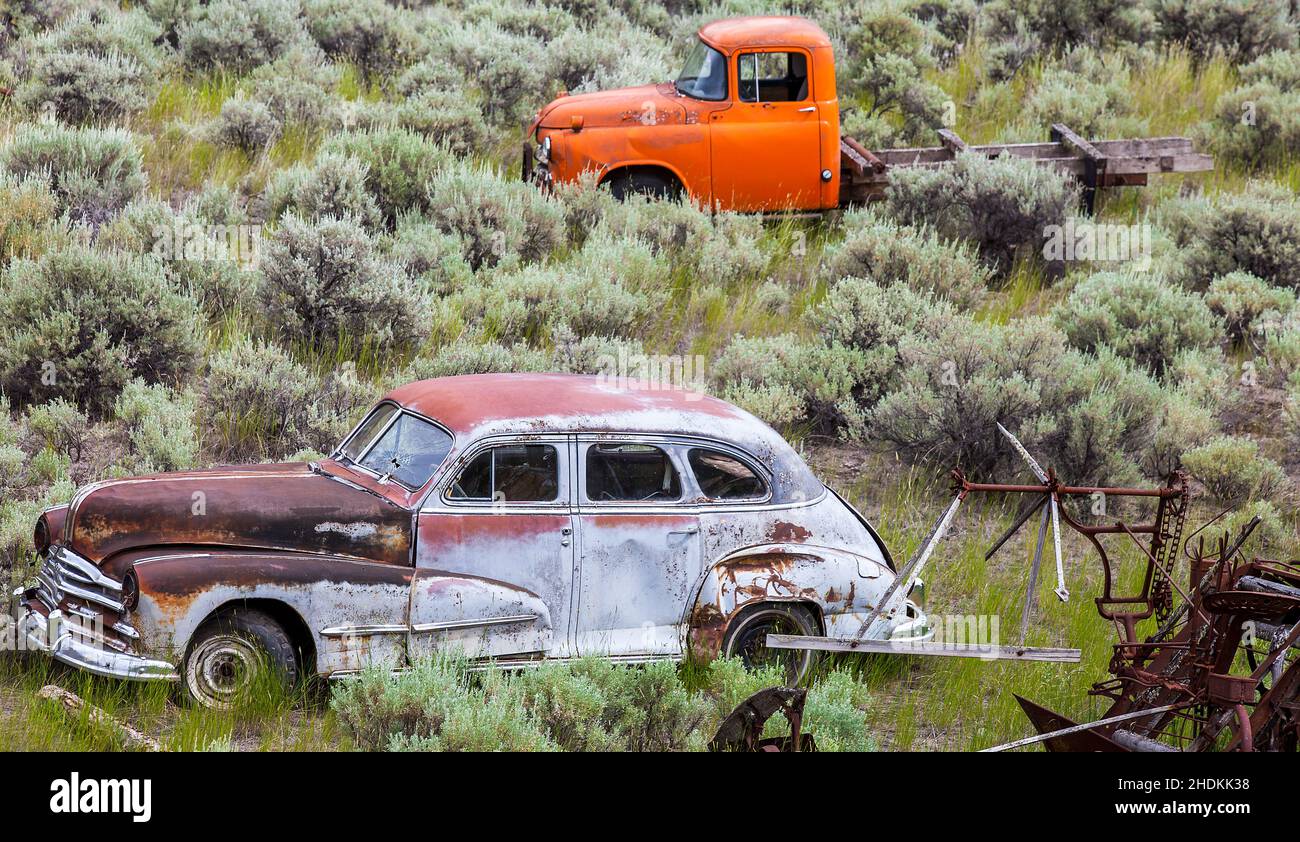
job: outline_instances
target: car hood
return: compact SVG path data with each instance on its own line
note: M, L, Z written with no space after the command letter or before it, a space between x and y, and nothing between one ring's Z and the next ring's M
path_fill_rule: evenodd
M679 123L684 122L687 112L672 83L662 83L559 97L539 111L533 130L540 127L570 129L572 116L582 116L584 128L595 127L622 126L648 120L650 114L654 113L654 124Z
M82 488L75 497L65 523L63 540L73 551L99 565L121 551L145 547L173 545L203 545L325 553L399 564L409 563L412 538L412 512L344 478L331 476L303 462L218 468L129 478L98 483Z

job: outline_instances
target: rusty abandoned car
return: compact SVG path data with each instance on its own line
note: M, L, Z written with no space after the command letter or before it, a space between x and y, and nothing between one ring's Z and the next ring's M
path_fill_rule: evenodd
M445 647L458 647L468 657L510 666L594 654L629 663L687 655L777 659L797 677L807 670L812 654L766 649L767 633L854 635L896 577L889 552L863 517L819 480L777 432L729 403L684 390L637 388L598 377L523 374L462 376L417 382L398 388L377 404L329 458L317 462L249 465L113 480L82 487L69 504L44 511L36 526L36 546L44 561L35 585L14 593L14 612L23 645L94 673L128 679L176 680L201 705L224 707L269 663L291 681L312 673L337 678L373 664L398 667ZM892 639L918 640L929 635L925 614L911 602L885 632Z

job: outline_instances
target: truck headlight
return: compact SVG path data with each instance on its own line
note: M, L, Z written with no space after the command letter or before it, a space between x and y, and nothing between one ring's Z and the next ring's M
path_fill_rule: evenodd
M537 147L536 156L537 162L544 165L549 164L552 145L552 138L547 135Z
M908 598L918 606L924 607L926 601L927 590L925 582L922 579L918 578L909 591Z

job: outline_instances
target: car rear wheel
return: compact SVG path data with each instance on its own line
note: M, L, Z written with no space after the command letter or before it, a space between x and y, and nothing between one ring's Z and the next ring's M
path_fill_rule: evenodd
M634 170L614 176L609 182L610 191L614 198L622 202L633 195L640 195L655 199L677 199L680 191L676 183L660 173Z
M197 704L211 709L230 709L260 689L272 688L277 684L286 688L296 684L300 671L292 641L281 625L265 613L252 609L237 609L222 614L204 624L194 636L183 664L182 677L187 695Z
M741 658L747 669L755 670L774 665L784 670L788 685L797 685L808 673L815 661L816 653L806 650L768 649L765 636L772 634L815 636L820 633L816 618L811 610L802 605L775 604L762 605L743 614L734 621L725 638L722 652L727 656Z

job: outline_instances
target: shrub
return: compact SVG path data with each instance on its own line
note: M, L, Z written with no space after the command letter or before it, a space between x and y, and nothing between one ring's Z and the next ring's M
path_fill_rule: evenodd
M1169 230L1180 251L1175 278L1196 289L1204 290L1214 278L1236 271L1247 272L1276 286L1300 290L1300 201L1289 192L1254 182L1243 194L1220 194L1215 200L1199 197L1173 202L1163 211L1162 222Z
M0 166L17 177L38 176L48 178L60 212L66 212L73 221L82 221L97 225L144 191L147 181L140 152L131 134L121 129L76 128L47 124L25 124L18 127L0 151Z
M1225 157L1248 169L1285 165L1300 141L1300 83L1289 82L1283 87L1268 80L1261 80L1237 88L1216 100L1213 120L1208 131L1211 145L1218 156Z
M0 348L0 389L21 402L67 398L94 415L105 412L128 381L138 376L149 382L170 382L189 370L198 349L195 303L166 285L162 267L154 260L96 253L78 247L32 260L13 261L0 278L0 329L8 339Z
M271 144L279 134L280 124L265 104L242 97L233 97L225 102L211 128L212 140L219 145L241 149L251 155L256 155Z
M566 325L579 335L624 336L659 307L664 296L635 291L620 281L617 272L577 266L549 267L530 265L515 271L495 276L487 284L462 291L456 298L464 317L472 324L478 325L488 338L508 344L527 341L535 345L545 340L557 326Z
M115 402L113 415L125 425L134 463L132 469L138 474L182 470L195 466L198 452L198 437L194 418L196 401L191 393L175 393L163 385L151 385L137 379L127 384Z
M555 746L545 735L540 726L521 706L518 692L511 692L509 681L494 672L477 687L461 657L438 655L420 662L411 669L395 674L382 667L365 669L353 680L339 684L333 691L330 706L357 746L365 750L510 751L554 750Z
M547 371L551 369L549 357L546 353L523 344L507 346L494 342L483 342L468 338L462 338L440 348L432 356L415 358L400 374L394 384L434 378L459 375L506 372Z
M466 79L471 80L483 93L484 108L490 120L500 122L516 122L525 118L548 98L546 77L547 53L541 41L529 36L510 33L490 22L448 31L442 44L430 45L430 52L452 55Z
M815 735L819 751L852 752L876 751L878 747L870 732L865 713L868 703L867 690L848 668L836 667L809 688L804 710L803 729Z
M704 744L705 738L697 731L709 712L708 701L687 692L678 678L676 665L665 660L631 668L594 657L563 665L549 665L523 673L518 679L525 709L561 749L569 751L677 751Z
M428 186L429 218L443 230L459 236L464 244L466 258L475 270L519 261L530 262L545 259L564 239L564 215L559 203L522 182L505 180L485 169L461 165L440 171Z
M1287 488L1289 484L1284 472L1274 461L1260 454L1258 443L1248 438L1222 435L1184 453L1182 459L1184 467L1205 486L1208 492L1221 502L1234 506L1253 500L1265 499Z
M366 187L374 198L385 222L391 227L402 211L429 211L431 203L443 200L432 185L440 168L449 160L448 148L407 129L393 128L368 131L348 132L333 136L322 147L322 152L351 156L366 164Z
M1102 60L1095 60L1085 72L1076 72L1066 67L1053 67L1045 70L1026 101L1020 123L1039 133L1055 123L1065 123L1083 137L1111 136L1118 118L1130 112L1129 75L1124 65L1110 66Z
M306 0L305 12L308 31L329 56L347 59L356 65L368 80L389 73L394 66L402 64L405 54L413 45L407 43L399 12L383 0Z
M1162 376L1175 354L1187 348L1207 348L1218 342L1224 331L1221 321L1213 314L1199 295L1181 290L1154 274L1099 272L1084 279L1054 312L1055 321L1073 346L1091 351L1104 346L1151 372Z
M853 436L861 434L863 417L860 405L871 405L878 396L880 386L894 364L893 348L882 349L879 354L867 354L836 344L802 340L792 333L773 337L735 337L712 366L712 376L721 388L720 395L773 425L788 425L797 421L806 423L819 432L833 433L842 430Z
M1168 425L1178 424L1184 419L1164 412L1167 391L1147 374L1104 347L1094 355L1070 351L1056 362L1054 371L1044 372L1041 407L1048 415L1036 432L1043 456L1072 484L1129 485L1138 483L1144 473L1162 475L1174 466L1161 460L1161 454L1152 450L1158 439L1180 437L1194 431Z
M960 309L971 309L979 303L985 293L989 274L967 246L957 243L945 243L927 229L918 230L870 215L850 214L845 220L846 234L839 244L827 250L824 265L831 279L855 277L871 280L883 287L901 282L915 291L946 299Z
M971 476L989 476L1015 458L997 433L995 424L1001 422L1032 449L1052 427L1051 408L1044 400L1065 350L1061 337L1044 319L1024 319L1001 326L955 318L932 339L906 337L899 350L903 363L898 385L882 398L870 414L872 436L897 447L902 454L913 461L928 460L941 465L958 465Z
M1296 296L1292 290L1273 287L1261 279L1245 272L1233 272L1212 280L1205 296L1205 304L1221 319L1227 330L1228 339L1234 344L1240 344L1254 333L1253 327L1261 317L1279 318L1291 312L1295 308Z
M1166 40L1184 43L1195 55L1207 57L1220 52L1234 60L1248 62L1272 50L1293 48L1296 43L1296 24L1292 17L1294 9L1287 0L1161 0L1153 6L1162 35Z
M1257 500L1243 506L1230 514L1216 525L1221 531L1226 531L1235 539L1241 529L1255 517L1259 517L1261 521L1251 534L1243 554L1248 557L1279 558L1295 558L1299 549L1293 519L1284 517L1274 503L1264 500Z
M383 101L369 104L359 117L359 125L371 130L400 129L417 133L427 140L437 144L441 149L460 157L469 157L490 144L490 130L479 107L460 91L444 92L433 91L395 103Z
M406 275L376 255L372 241L354 221L331 219L310 223L292 216L286 218L266 246L261 266L261 295L270 320L290 337L302 337L319 346L324 342L341 348L346 342L368 342L377 347L401 346L420 341L428 330L420 318L428 300Z
M6 258L18 255L29 256L41 240L41 236L48 223L55 218L57 201L50 188L48 179L44 175L30 174L19 177L0 169L0 254Z
M76 123L112 119L141 110L147 106L158 81L161 59L153 43L161 34L156 24L139 11L102 15L82 13L64 21L58 27L32 39L26 46L31 52L30 63L16 91L18 101L32 110L51 108L59 118Z
M459 70L444 53L434 53L426 56L403 72L395 83L396 92L404 98L413 99L429 93L451 92L462 91L465 86L465 78Z
M387 258L399 264L409 276L419 280L424 288L436 294L450 293L468 286L474 279L473 271L463 256L463 246L458 236L445 233L432 223L418 216L406 215L399 218L395 232L384 239L384 252Z
M1015 39L1018 34L1033 32L1041 50L1058 51L1080 44L1101 46L1124 43L1143 43L1155 33L1155 22L1147 4L1138 0L1064 0L1060 2L1042 2L1038 0L994 0L981 8L981 17L988 42L994 44Z
M1017 253L1041 243L1047 225L1063 225L1078 200L1075 189L1061 174L1028 161L1007 157L990 160L975 154L959 154L952 165L934 169L902 169L893 171L887 193L888 213L912 225L930 224L942 239L971 241L984 259L1003 269L1008 269Z
M195 71L220 70L241 74L281 56L306 36L299 16L299 0L213 0L197 9L193 18L179 27L178 36L180 53L186 66Z
M241 339L229 348L210 355L204 394L204 412L221 443L220 450L231 458L252 459L295 452L303 446L302 420L306 403L311 398L312 378L308 372L278 346Z
M334 92L341 78L341 70L325 62L316 46L298 45L288 49L278 58L255 69L252 75L252 98L264 103L276 120L285 125L329 125L335 120L338 102Z
M27 423L30 430L42 438L45 445L53 448L75 462L80 461L89 430L89 424L85 415L73 404L60 398L41 405L33 406L28 410Z
M370 174L367 165L355 158L331 152L322 152L310 166L299 165L278 173L267 192L266 201L269 218L277 219L289 212L307 220L337 219L352 219L370 229L377 229L382 223L381 210L365 185Z

